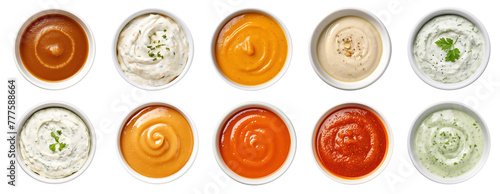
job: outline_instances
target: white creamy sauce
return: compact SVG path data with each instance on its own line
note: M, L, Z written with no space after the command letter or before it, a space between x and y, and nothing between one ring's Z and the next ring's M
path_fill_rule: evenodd
M159 87L167 84L179 76L185 68L189 55L189 45L186 34L180 25L169 17L157 14L145 14L135 18L123 28L119 36L117 46L117 57L120 67L128 78L134 82L144 86L153 87Z
M378 66L382 57L383 49L382 41L378 30L368 21L362 18L355 16L346 16L333 21L322 33L319 38L317 48L317 57L324 71L334 78L342 81L353 82L362 80L370 75Z
M485 48L483 35L476 26L468 20L458 15L442 15L434 18L427 22L420 30L416 37L414 45L414 55L420 70L433 80L444 83L456 83L465 80L475 73L481 64L484 57ZM439 47L435 42L442 38L449 38L456 42L455 46L460 52L459 58L454 62L444 60L448 52Z
M36 112L27 120L22 128L19 139L19 152L23 162L29 169L43 177L54 179L63 178L71 175L81 169L88 160L90 148L90 136L89 129L79 116L67 109L56 107L42 109ZM57 137L60 144L57 143L55 137ZM50 149L51 145L53 145L54 150ZM65 146L61 147L64 142Z

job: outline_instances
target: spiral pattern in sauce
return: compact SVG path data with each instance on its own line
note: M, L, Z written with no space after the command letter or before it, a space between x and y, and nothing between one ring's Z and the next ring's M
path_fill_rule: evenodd
M283 30L277 22L269 16L259 13L246 13L234 17L220 31L216 41L215 52L217 64L222 73L229 79L236 83L244 85L258 85L269 81L278 75L286 62L288 51L288 45L286 36Z
M130 167L140 174L152 178L161 178L169 176L180 170L189 161L193 148L194 142L192 129L186 118L179 112L172 108L164 106L155 105L146 107L138 111L132 116L124 127L121 134L120 141L121 149L123 157Z
M444 109L430 114L422 123L417 130L415 138L415 147L418 158L424 167L432 173L440 177L449 178L456 177L468 172L476 166L482 156L484 145L484 139L482 130L477 121L463 111L452 109Z
M316 135L315 145L317 157L324 168L337 177L348 179L356 179L361 178L369 174L378 168L382 163L387 154L388 142L388 137L386 129L380 118L370 111L360 107L346 107L335 111L324 119Z
M57 14L49 14L41 17L32 22L23 33L20 43L19 51L22 62L26 69L34 76L42 80L49 81L61 81L69 78L79 72L85 64L88 56L89 48L89 44L86 33L78 22L66 16Z
M291 141L290 134L286 125L282 119L274 113L268 110L260 108L250 108L241 111L233 115L226 123L220 135L219 150L223 160L228 167L234 172L242 177L251 178L260 178L268 176L280 169L286 160L290 149Z

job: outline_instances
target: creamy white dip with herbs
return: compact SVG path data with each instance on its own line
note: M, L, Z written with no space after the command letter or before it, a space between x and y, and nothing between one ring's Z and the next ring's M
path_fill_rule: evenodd
M485 49L484 39L482 34L476 26L467 19L457 15L441 15L430 20L421 28L416 37L414 45L414 53L415 59L421 71L433 80L444 83L456 83L467 79L474 74L481 64L484 57ZM447 51L443 50L435 42L442 38L448 38L455 42L454 47L460 51L459 58L454 62L450 61L446 61Z
M430 172L440 177L447 178L452 178L457 177L466 173L473 169L478 163L481 160L484 148L484 138L482 130L477 121L465 112L454 109L444 109L430 114L421 124L417 130L415 137L415 150L419 160L424 167Z
M90 134L87 126L78 115L67 109L58 107L44 108L36 112L25 122L19 137L19 152L23 162L29 169L43 177L51 179L55 179L67 177L80 170L88 160L90 149Z
M181 25L169 17L157 14L145 14L135 18L125 26L119 35L117 45L117 57L120 67L128 78L139 85L150 87L159 87L167 84L179 76L185 67L189 56L189 46L188 39Z

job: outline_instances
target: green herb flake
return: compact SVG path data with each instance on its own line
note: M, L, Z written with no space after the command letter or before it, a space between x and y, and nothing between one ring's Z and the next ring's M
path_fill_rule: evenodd
M50 150L55 151L55 147L57 143L56 143L49 145Z
M59 151L60 151L67 146L65 145L67 144L63 143L58 144L61 145L59 147Z

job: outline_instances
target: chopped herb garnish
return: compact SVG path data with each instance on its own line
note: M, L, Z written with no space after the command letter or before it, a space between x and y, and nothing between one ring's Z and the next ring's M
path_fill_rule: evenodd
M62 131L60 130L58 130L56 131L59 136L55 136L57 135L53 132L51 132L51 137L53 137L56 142L56 143L51 144L49 145L49 149L55 152L56 148L56 145L59 144L59 149L57 150L61 151L65 146L66 148L66 144L64 143L59 142L59 137L62 133Z

